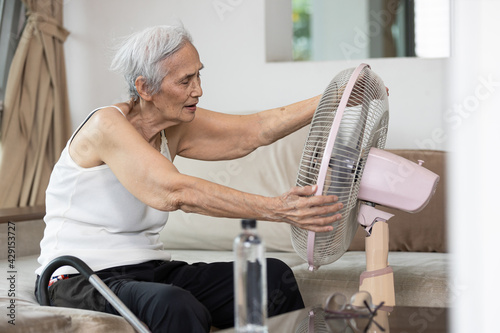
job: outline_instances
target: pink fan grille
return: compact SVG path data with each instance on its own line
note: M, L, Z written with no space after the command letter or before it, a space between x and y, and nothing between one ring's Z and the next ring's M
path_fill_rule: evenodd
M333 224L333 231L324 233L314 233L292 226L292 243L296 252L309 263L311 270L333 262L340 258L347 250L354 237L357 228L358 198L359 185L370 148L384 148L387 134L388 120L388 102L386 90L382 80L365 63L355 68L344 70L334 77L326 89L315 112L303 152L296 181L296 186L318 185L317 194L336 194L345 207L340 211L343 218Z

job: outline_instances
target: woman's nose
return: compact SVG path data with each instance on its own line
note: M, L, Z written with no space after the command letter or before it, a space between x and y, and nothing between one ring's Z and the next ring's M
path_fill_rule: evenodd
M194 97L201 97L203 93L203 92L201 85L201 81L199 77L197 80L193 80L193 89L191 93L191 96Z

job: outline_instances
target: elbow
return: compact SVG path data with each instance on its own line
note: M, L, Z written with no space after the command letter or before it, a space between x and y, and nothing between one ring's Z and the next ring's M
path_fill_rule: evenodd
M163 196L161 200L160 200L156 203L157 207L154 207L162 211L172 212L181 209L184 205L182 198L182 195L180 195L179 191L175 191L171 192L167 193L169 194Z
M161 211L167 212L171 212L175 211L179 209L183 206L183 199L182 190L173 189L171 186L163 186L156 184L154 186L150 186L144 189L145 190L142 194L142 196L136 194L138 199L144 202L148 206Z
M204 202L199 196L200 188L203 188L203 181L197 178L180 174L176 174L176 177L170 177L159 185L157 183L154 190L149 192L149 194L155 193L149 196L151 200L150 206L156 209L163 211L172 212L177 210L181 210L187 213L197 212L201 204L202 206Z
M164 188L161 194L156 196L157 200L155 200L154 207L159 210L164 211L172 212L177 210L181 210L188 213L195 211L191 208L196 204L193 202L195 194L190 190L191 184L187 184L176 182L176 184L171 183L169 187Z

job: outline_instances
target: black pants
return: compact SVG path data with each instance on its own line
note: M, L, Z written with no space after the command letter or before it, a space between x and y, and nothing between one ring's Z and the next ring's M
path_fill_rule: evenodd
M208 332L212 325L220 329L234 326L233 263L229 262L188 264L184 262L174 261L168 262L153 261L140 264L118 267L95 272L135 315L148 326L152 332ZM267 259L268 315L271 316L303 308L304 306L294 275L288 266L278 259ZM48 289L52 305L87 309L115 314L119 314L80 274L65 280L58 281Z

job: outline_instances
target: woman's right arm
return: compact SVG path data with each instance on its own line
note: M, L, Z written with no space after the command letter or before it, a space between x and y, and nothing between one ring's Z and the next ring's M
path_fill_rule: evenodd
M117 111L98 112L89 120L89 124L78 134L80 142L85 141L85 149L80 148L78 154L82 159L86 153L88 158L100 160L108 165L125 188L144 203L159 210L172 211L179 209L188 212L218 217L235 218L252 218L269 221L286 222L301 228L318 232L332 230L330 224L339 219L338 210L342 207L336 196L314 196L315 187L295 187L278 197L268 197L243 192L205 180L180 173L172 163L146 142L130 123Z

